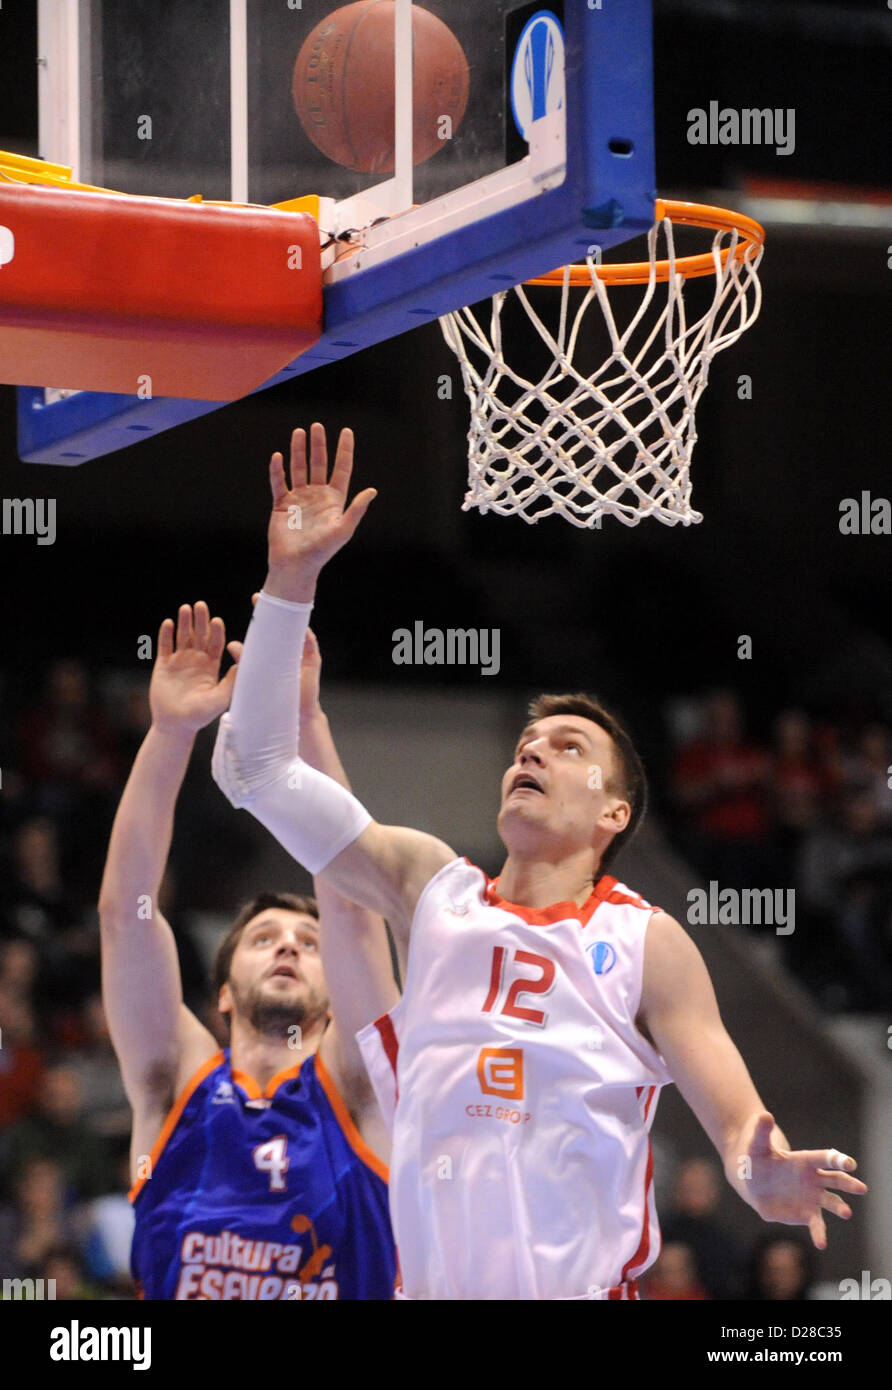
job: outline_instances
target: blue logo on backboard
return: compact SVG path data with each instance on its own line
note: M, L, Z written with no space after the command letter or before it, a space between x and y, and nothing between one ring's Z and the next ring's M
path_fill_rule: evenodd
M591 957L594 970L597 975L604 975L612 969L616 962L616 951L610 943L603 941L598 941L586 949Z
M563 30L558 18L550 11L542 10L535 13L523 28L513 58L511 80L511 97L514 120L519 132L524 139L529 139L528 133L531 122L563 107L565 91L564 60L565 52Z

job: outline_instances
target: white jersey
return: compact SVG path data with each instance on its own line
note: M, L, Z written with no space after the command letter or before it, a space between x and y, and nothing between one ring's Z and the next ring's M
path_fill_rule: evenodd
M653 1193L650 1131L660 1087L673 1081L662 1058L635 1027L642 987L645 934L653 908L611 876L602 876L582 909L567 901L539 911L505 902L482 870L456 858L430 879L416 907L404 995L392 1011L357 1034L375 1090L393 1133L389 1199L405 1298L421 1299L637 1298L636 1278L656 1259L661 1244Z

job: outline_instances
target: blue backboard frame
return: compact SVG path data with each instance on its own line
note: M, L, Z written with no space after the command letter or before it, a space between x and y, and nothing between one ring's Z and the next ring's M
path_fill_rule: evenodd
M262 391L434 319L446 312L484 299L498 290L583 256L593 244L606 251L650 228L656 198L652 77L651 0L563 0L566 61L567 173L560 186L325 288L325 332L314 347L257 389ZM18 389L18 454L24 461L72 466L111 453L223 407L227 403L161 398L151 400L85 391L47 404L43 388Z

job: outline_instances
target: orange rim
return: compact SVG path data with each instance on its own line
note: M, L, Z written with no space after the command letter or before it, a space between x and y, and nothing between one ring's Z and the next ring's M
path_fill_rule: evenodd
M743 262L751 251L764 245L765 236L764 227L748 216L712 205L657 199L655 205L655 222L668 216L675 223L706 228L714 231L737 230L741 238L734 252L735 261ZM652 267L650 261L602 264L596 268L597 278L607 285L647 283L651 279ZM675 258L675 272L686 278L694 278L714 274L716 267L711 252ZM586 263L570 266L569 284L573 286L591 286L592 274ZM526 281L530 285L561 286L564 282L565 267ZM655 278L659 283L668 280L671 273L670 262L666 259L655 262ZM721 262L724 267L731 249L726 247L721 253Z

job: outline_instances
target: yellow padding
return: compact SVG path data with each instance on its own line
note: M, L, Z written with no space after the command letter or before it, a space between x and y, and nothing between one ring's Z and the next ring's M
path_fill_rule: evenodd
M20 183L126 196L132 196L116 190L78 183L72 180L72 167L54 164L43 160L0 150L0 180ZM309 195L270 205L278 211L309 213L318 223L320 198L316 195ZM191 202L198 203L209 201L218 206L251 206L234 204L219 200L205 200L201 194L195 194L186 199L167 199L163 201Z

